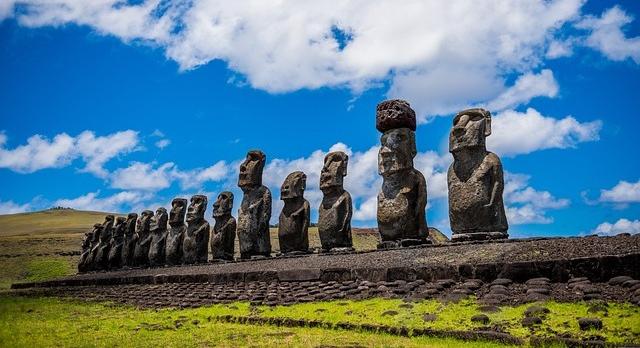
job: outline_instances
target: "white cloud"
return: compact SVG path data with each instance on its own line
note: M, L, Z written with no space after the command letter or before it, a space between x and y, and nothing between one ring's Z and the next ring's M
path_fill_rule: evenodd
M550 43L545 56L548 59L554 59L571 56L573 53L573 46L577 43L575 39L568 39L566 40L552 40Z
M528 182L530 178L528 175L505 172L505 186L503 195L505 203L506 212L509 224L513 225L528 224L548 224L553 222L552 218L546 215L547 211L553 209L560 209L568 207L571 202L567 199L559 199L555 197L548 191L539 191L529 186Z
M487 146L489 150L510 158L520 154L527 154L539 150L558 148L562 149L575 147L579 142L595 141L599 139L599 134L602 124L600 120L581 123L571 116L560 119L545 116L532 108L528 108L524 113L511 110L503 111L492 118L492 134L487 139Z
M102 178L106 177L109 173L102 167L106 162L120 154L125 154L135 150L138 143L138 132L131 130L125 130L105 136L96 137L94 133L90 131L85 131L76 137L76 150L86 163L85 167L82 171L88 172Z
M493 100L488 103L487 108L493 112L515 107L522 104L527 104L532 98L542 96L552 98L556 96L559 88L552 71L548 69L544 69L539 74L529 73L522 75L515 81L514 85L507 89Z
M27 143L9 150L5 147L7 138L4 133L0 139L0 168L7 168L20 173L30 173L47 168L60 168L68 165L77 158L82 158L86 165L81 171L91 173L99 177L105 177L107 173L103 166L106 162L119 155L134 151L138 143L137 131L128 130L97 137L90 131L84 131L74 138L65 133L58 134L51 140L40 135L34 135L27 139Z
M161 139L155 142L155 146L159 148L159 149L163 149L172 143L171 142L169 139Z
M627 38L621 28L632 22L633 18L627 14L619 6L614 6L603 13L601 17L586 16L583 20L577 23L576 27L583 29L590 30L590 33L583 44L601 52L608 58L615 61L621 61L629 58L633 59L635 63L640 64L640 37L636 36L637 37Z
M79 210L85 210L111 212L123 212L125 207L132 207L140 204L153 198L153 194L148 192L134 191L122 191L106 197L100 197L100 191L95 191L75 198L65 199L60 199L54 202L54 206L70 207Z
M640 220L633 220L633 221L623 218L612 224L608 222L600 223L592 232L592 234L608 236L613 236L621 233L625 233L636 234L640 233Z
M0 201L0 214L13 214L25 212L32 210L32 207L30 203L20 204L14 202L10 200L8 201Z
M201 188L204 183L221 181L228 177L230 169L225 161L219 161L212 166L205 168L198 168L185 171L181 170L172 161L158 166L154 163L132 162L128 167L117 169L110 175L109 179L112 188L131 190L157 191L170 187L175 181L179 181L182 188L187 189Z
M126 42L139 41L164 48L166 55L178 63L183 70L196 68L213 60L222 60L244 81L253 87L275 93L332 86L347 87L357 94L386 80L391 80L389 96L401 96L408 99L420 113L422 121L435 114L446 114L468 105L488 102L506 92L505 77L512 74L525 76L542 64L550 46L563 24L577 20L584 0L528 1L485 1L480 3L457 0L447 2L415 0L398 5L397 1L334 1L330 2L268 1L238 1L204 0L166 2L158 0L146 1L140 4L128 4L119 0L84 1L72 0L23 0L16 16L20 24L32 27L72 23L88 26L103 34L116 36ZM13 6L6 5L4 11L8 14Z
M598 200L601 202L624 203L635 203L640 202L640 179L638 182L632 183L625 181L621 181L611 189L600 190L600 196Z
M118 169L112 173L110 177L111 187L121 189L149 190L154 191L166 188L170 186L173 179L171 171L175 168L175 164L170 162L154 168L153 164L138 162L133 162L128 167Z

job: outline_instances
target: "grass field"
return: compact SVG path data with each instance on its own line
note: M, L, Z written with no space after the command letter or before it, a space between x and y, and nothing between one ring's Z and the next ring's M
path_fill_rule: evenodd
M270 326L224 323L211 320L213 316L244 311L247 307L242 304L191 309L139 310L130 307L83 303L54 299L36 299L0 297L0 346L11 347L153 347L338 347L470 347L486 348L503 346L495 343L483 342L465 342L452 339L420 338L406 338L380 334L316 328L290 328Z
M200 347L216 346L369 347L492 347L500 345L484 341L465 342L458 340L421 337L408 338L349 330L330 329L331 325L340 322L359 324L364 323L413 328L428 328L440 330L465 330L480 329L481 325L470 322L471 316L478 313L478 304L472 299L451 303L428 300L408 304L400 300L376 299L361 301L338 301L310 303L276 307L252 306L244 302L188 309L142 310L120 305L114 306L104 303L84 303L62 299L0 297L0 345L5 342L14 347L51 346L162 346ZM524 329L519 323L527 306L502 307L500 311L488 314L494 326L500 327L506 332L527 342L531 336L549 337L557 334L585 339L598 336L612 343L640 343L640 313L637 307L625 304L607 303L607 315L600 315L605 329L598 331L580 331L575 318L588 315L588 303L543 303L551 311L539 326ZM301 327L293 328L220 322L214 319L222 315L319 320L327 324L326 328ZM425 322L425 315L436 317Z

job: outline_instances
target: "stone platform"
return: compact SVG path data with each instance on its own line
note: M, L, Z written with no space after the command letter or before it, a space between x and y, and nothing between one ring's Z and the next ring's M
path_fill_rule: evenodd
M488 284L498 278L510 279L515 283L521 283L533 278L546 277L552 282L565 282L572 278L585 277L595 283L608 281L612 277L623 275L640 279L640 235L611 237L555 238L520 239L499 241L458 243L364 252L357 252L335 255L319 254L225 263L215 263L187 266L121 270L81 274L45 282L12 284L12 289L100 286L143 284L154 285L180 283L223 284L251 283L340 282L391 282L398 281L413 282L417 281L432 282L442 279L454 280L475 279Z

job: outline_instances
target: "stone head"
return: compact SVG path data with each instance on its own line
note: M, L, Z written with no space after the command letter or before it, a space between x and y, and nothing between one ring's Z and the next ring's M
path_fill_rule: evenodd
M413 168L413 159L417 153L415 138L415 133L408 128L397 128L385 132L381 138L381 147L379 151L378 162L378 170L380 175L386 175L391 174L408 169Z
M148 231L150 227L151 221L152 220L154 215L153 211L149 210L143 210L141 214L140 219L138 219L137 224L137 230L140 231Z
M485 149L485 138L491 134L491 115L489 111L479 108L474 108L461 111L453 118L453 126L450 133L449 142L449 151L453 153L462 149L469 148L476 148Z
M409 103L403 100L396 99L392 100L387 100L378 104L376 110L376 128L383 133L389 130L399 128L408 128L414 132L416 129L416 116L415 111L411 108Z
M97 242L103 229L103 225L99 223L95 223L91 232L92 234L92 240L93 242Z
M169 220L169 224L173 226L178 226L184 223L188 202L188 200L183 198L174 198L171 203L172 207L170 213Z
M126 218L122 216L118 216L116 219L114 227L117 234L121 234L123 233L125 228L126 228Z
M262 174L266 159L266 155L262 151L258 150L253 150L248 152L245 161L240 165L240 169L238 183L239 188L254 187L262 185Z
M156 211L151 223L151 230L162 230L166 229L168 217L167 210L163 207L159 207Z
M344 178L347 174L348 159L348 155L341 151L334 151L336 152L331 152L326 155L324 161L324 165L321 171L320 180L320 190L336 187L342 187L343 185Z
M195 195L191 197L189 206L187 211L186 218L186 222L195 222L204 219L204 216L206 209L208 201L207 196L203 195Z
M121 226L124 226L126 221L126 218L122 216L118 216L115 221L114 227L115 226L117 228Z
M114 223L114 219L115 219L114 215L106 215L103 224L103 228L112 228Z
M230 215L233 207L234 195L228 191L224 191L219 194L216 200L213 205L213 217L218 217Z
M132 233L134 232L137 224L138 218L138 217L137 213L130 213L127 215L126 226L126 231Z
M299 198L303 197L304 191L306 187L306 175L300 171L296 171L289 174L283 183L281 187L281 199L284 200L290 199Z

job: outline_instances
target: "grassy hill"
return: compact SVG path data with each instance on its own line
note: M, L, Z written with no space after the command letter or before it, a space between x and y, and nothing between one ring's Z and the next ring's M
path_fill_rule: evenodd
M34 212L5 215L0 215L0 237L15 236L26 236L50 234L68 234L81 233L87 230L95 223L103 222L105 215L110 214L104 212L86 211L82 211L70 209L57 209Z
M102 222L108 213L67 209L55 209L35 212L5 215L0 215L0 289L7 289L12 282L45 280L74 273L83 233L96 223Z

